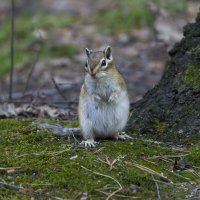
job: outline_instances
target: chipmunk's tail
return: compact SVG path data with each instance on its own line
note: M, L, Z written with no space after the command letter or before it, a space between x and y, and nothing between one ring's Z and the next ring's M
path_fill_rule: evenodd
M61 136L68 136L72 135L77 136L81 136L81 131L79 127L71 128L66 128L60 125L54 125L46 123L43 123L37 122L36 121L32 123L39 129L45 129L53 132Z

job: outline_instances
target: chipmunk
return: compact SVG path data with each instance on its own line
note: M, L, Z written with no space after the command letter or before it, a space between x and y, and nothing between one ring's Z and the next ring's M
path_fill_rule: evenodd
M86 48L87 60L85 66L85 78L84 83L81 89L79 100L78 114L79 118L80 126L82 134L84 141L80 144L90 147L95 147L96 143L95 138L100 138L130 139L131 137L125 134L121 135L119 134L124 128L127 122L129 113L129 100L126 85L121 75L116 68L111 51L111 47L107 46L103 51L93 51Z
M121 75L116 68L111 51L111 47L107 46L103 51L93 51L86 48L86 52L87 58L85 66L85 77L84 82L81 88L79 99L78 114L80 124L80 128L63 128L62 126L58 126L46 124L39 124L37 128L44 129L48 129L63 135L69 135L73 134L78 136L82 136L84 140L80 143L86 147L95 147L97 143L95 140L98 138L109 138L126 140L132 138L130 136L121 133L123 130L127 122L129 114L129 100L126 85Z

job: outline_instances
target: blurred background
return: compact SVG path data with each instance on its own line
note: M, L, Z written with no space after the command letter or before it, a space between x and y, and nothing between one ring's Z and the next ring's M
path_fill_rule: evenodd
M13 93L13 100L24 102L45 103L58 106L72 102L77 102L79 94L79 90L84 78L84 66L86 58L85 51L86 47L97 50L101 50L108 45L112 47L114 59L119 70L125 78L128 87L131 103L141 99L143 95L159 81L163 72L165 64L168 58L168 52L173 46L178 41L182 38L182 28L186 23L194 21L200 6L200 2L192 0L153 0L149 1L145 0L102 0L100 1L88 0L15 0L15 57ZM6 101L8 93L9 84L10 50L10 17L11 1L4 0L0 0L0 43L1 47L0 56L0 96L1 102Z

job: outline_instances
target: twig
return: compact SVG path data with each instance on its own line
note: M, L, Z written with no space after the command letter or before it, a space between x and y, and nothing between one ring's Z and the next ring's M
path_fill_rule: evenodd
M169 183L173 184L173 182L168 178L161 173L159 173L149 168L142 165L140 165L136 163L132 163L126 162L126 163L138 168L141 170L145 171L149 173L159 177Z
M122 190L122 188L118 188L118 189L109 195L106 199L107 200L108 200L117 193Z
M86 168L87 167L81 166L81 168L82 168L93 173L97 175L103 176L111 179L118 184L119 188L123 189L122 188L122 185L118 182L120 181L118 181L112 177L108 175L97 172L95 172L91 170Z
M155 178L156 182L169 186L171 186L171 183L169 183L156 179ZM175 184L175 183L174 182L174 184Z
M2 186L6 188L12 189L18 192L19 193L30 196L47 197L51 199L55 199L58 200L56 199L62 200L62 198L58 197L53 197L47 194L43 194L35 192L33 189L28 188L24 188L20 186L8 183L4 180L4 179L0 178L0 186Z
M41 93L40 96L39 97L41 100L41 94L44 96L45 95L48 99L48 97L52 97L53 95L57 94L57 90L53 88L49 88L47 89L43 89L30 91L26 92L26 94L21 93L23 92L17 92L13 94L13 101L11 102L18 100L18 101L21 100L22 102L22 98L29 97L31 97L31 101L34 98L38 98L38 92ZM7 98L9 97L6 96L2 96L0 99L1 102L7 102ZM76 99L72 100L70 101L72 102L78 102L78 100ZM65 90L69 91L72 89L70 88L64 88ZM62 101L65 102L67 101ZM46 101L47 103L47 100Z
M97 160L108 165L111 171L113 169L113 165L118 161L120 160L121 156L118 156L116 159L112 160L108 160L110 159L106 156L105 160L104 160L99 157L97 157Z
M98 172L95 172L91 170L86 168L87 167L82 166L81 167L87 171L92 172L94 174L101 176L106 177L112 180L117 183L119 187L118 188L117 190L116 190L107 197L106 200L108 200L117 193L122 190L122 185L118 182L120 181L118 181L112 177L108 175L103 174Z
M78 104L78 102L76 101L66 101L68 102L64 101L55 101L51 103L58 104ZM29 100L24 100L14 99L10 102L15 103L25 103L28 104L33 102ZM35 103L42 104L46 104L49 102L42 100L38 100L34 103L37 104ZM7 103L7 100L0 100L0 103Z
M24 188L20 186L7 183L4 179L3 181L0 181L0 186L3 186L7 188L13 189L20 193L31 196L36 195L40 195L31 189L25 188ZM43 196L42 194L41 196Z
M60 95L64 100L68 100L67 99L63 94L61 90L57 84L54 78L53 77L52 75L51 77L52 81L56 89Z
M160 194L160 188L158 184L153 175L152 173L151 175L152 179L154 182L156 186L157 192L157 200L160 200L161 199Z
M115 196L123 198L125 198L128 199L126 198L131 199L138 199L138 197L128 196L117 194ZM111 195L110 194L109 192L106 192L99 189L95 189L95 191L99 192L107 196Z
M104 149L106 148L104 147L102 147L98 149L93 153L96 154L100 152Z
M200 175L193 169L186 169L188 170L184 170L191 173L195 176L199 178L200 178Z
M0 167L0 171L5 171L7 173L12 173L16 172L17 169L21 169L21 167L7 167L3 168L5 167Z
M185 177L181 175L170 170L164 168L166 171L172 174L173 174L173 175L186 180L189 181L191 181L191 179L187 177Z
M79 144L79 142L76 137L74 133L71 134L71 135L73 138L75 142L75 144ZM67 127L67 129L68 129L68 128ZM75 127L75 129L76 129L76 128ZM79 131L80 131L80 130L79 129ZM77 134L76 133L76 135L77 135ZM70 140L70 137L69 138ZM70 145L70 142L69 143Z
M186 154L174 155L170 155L156 156L148 157L145 159L152 159L163 158L167 159L165 158L174 158L185 157L191 154L192 153L188 153Z
M6 181L2 178L0 176L0 181L4 183L6 183Z
M13 83L13 77L14 61L14 46L15 30L15 0L12 0L11 3L11 28L10 45L10 74L9 91L9 101L13 100L12 99Z
M35 153L23 154L15 157L19 158L23 157L28 155L28 156L32 155L33 156L40 156L47 155L56 156L69 151L70 149L71 148L63 150L62 151L52 152L48 152L44 151L40 153Z
M0 170L4 171L11 170L20 169L22 167L7 167L3 168L5 167L0 167Z
M157 163L154 162L144 158L142 159L147 162L157 166Z
M41 43L39 47L40 48L38 48L36 53L35 58L31 66L30 71L28 75L28 76L25 87L23 94L23 96L28 89L30 80L33 73L36 65L39 59L41 51ZM41 39L42 38L40 32L38 31L40 38Z

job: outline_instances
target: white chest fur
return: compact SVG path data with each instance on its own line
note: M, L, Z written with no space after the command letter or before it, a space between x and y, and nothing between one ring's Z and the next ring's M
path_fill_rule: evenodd
M108 76L105 74L97 79L93 79L88 76L85 80L86 94L79 103L83 106L82 107L79 114L80 120L80 124L83 132L83 136L87 139L91 137L98 138L115 137L115 135L125 127L128 118L129 108L129 101L127 92L125 89L121 88L113 78ZM117 95L113 101L109 101L110 96L114 93Z

